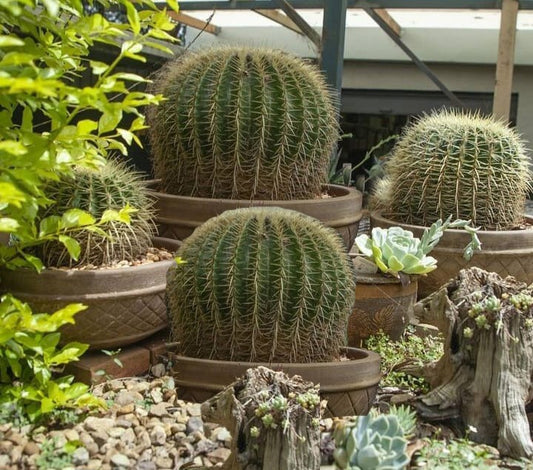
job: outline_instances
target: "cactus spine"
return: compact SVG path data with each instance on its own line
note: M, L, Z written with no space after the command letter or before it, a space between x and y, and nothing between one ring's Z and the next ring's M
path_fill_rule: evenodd
M82 252L77 262L72 260L64 246L58 242L47 243L38 248L38 254L46 266L76 266L90 264L98 266L124 260L131 261L140 255L145 253L152 244L151 238L155 232L155 225L153 219L153 201L146 189L140 174L129 169L123 164L113 161L108 161L105 166L97 170L77 168L72 176L66 176L46 187L46 196L55 203L44 212L43 216L60 215L69 209L75 208L86 210L98 220L107 209L119 210L127 205L137 210L132 216L130 225L112 220L101 227L107 236L84 230L79 231L72 235L80 244Z
M335 108L332 101L332 94L317 70L301 60L286 53L266 49L220 48L196 53L189 52L166 66L154 82L152 92L164 94L166 101L149 111L150 135L156 177L161 179L162 189L168 193L187 196L241 199L302 199L315 197L326 182L329 157L339 135Z
M231 210L209 220L195 231L183 244L177 254L186 261L178 265L168 274L167 293L173 338L179 342L182 354L193 357L225 360L273 362L304 362L327 361L337 357L340 347L345 344L347 321L353 307L355 291L353 267L340 238L333 229L327 228L314 219L294 211L270 207Z
M455 219L470 219L473 225L486 230L501 230L513 228L522 221L525 201L530 185L531 176L523 142L516 132L500 122L476 114L453 111L444 111L423 117L406 129L386 166L386 178L375 189L374 206L383 211L386 216L403 223L429 226L438 219L444 219L451 215Z

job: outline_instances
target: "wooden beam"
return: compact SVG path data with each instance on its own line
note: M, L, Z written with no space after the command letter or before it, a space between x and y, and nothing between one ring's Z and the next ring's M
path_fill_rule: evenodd
M499 9L501 5L501 0L347 0L347 8L380 8L385 9L389 8L408 9ZM204 0L199 1L195 0L179 0L180 10L209 10L216 9L220 10L237 9L243 10L254 9L278 9L279 7L277 0L218 0L214 1ZM338 1L336 0L291 0L292 6L297 9L316 9L324 8L327 2ZM533 10L533 0L520 0L520 9L525 10Z
M450 100L454 105L463 108L464 104L456 96L452 91L448 89L444 83L438 78L424 62L419 59L416 55L401 39L381 17L371 8L365 8L364 10L398 46L413 62Z
M288 16L277 10L255 9L252 11L265 17L299 34L303 35L302 31Z
M392 18L386 9L382 9L374 8L373 11L385 22L389 25L389 26L396 34L399 38L401 35L401 28L397 22Z
M516 23L519 4L517 0L503 0L502 4L498 52L496 70L496 76L493 106L493 116L506 122L509 122L512 89L514 61L514 55L516 35Z
M180 12L178 13L169 10L167 12L168 16L181 23L194 28L216 35L220 34L221 28L215 25L206 22L189 15Z
M322 47L322 40L320 34L316 32L294 8L285 0L278 0L280 7L284 12L299 28L313 43L317 48L320 51Z

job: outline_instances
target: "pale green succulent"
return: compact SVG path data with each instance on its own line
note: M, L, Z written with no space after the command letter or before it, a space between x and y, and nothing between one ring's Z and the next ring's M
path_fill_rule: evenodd
M391 227L387 229L377 227L372 229L371 237L365 234L359 235L355 241L358 248L361 253L369 258L376 264L380 271L398 276L400 272L407 274L426 274L437 268L437 260L430 256L426 256L420 249L421 244L420 239L414 237L413 233L398 227Z
M452 221L449 217L445 222L439 220L426 229L421 239L414 237L412 232L396 226L384 229L378 227L372 228L371 237L365 234L360 235L354 240L361 253L375 263L380 271L399 277L401 273L409 275L421 275L429 273L437 268L437 260L427 254L436 246L446 229L451 228L464 228L471 236L471 242L465 247L464 254L465 259L470 260L475 249L480 249L481 245L476 233L476 229L469 226L469 221L459 220Z
M404 436L404 431L396 415L376 415L370 414L366 416L361 416L354 421L338 425L334 433L334 437L336 448L333 455L338 468L349 470L398 470L406 468L409 458L406 452L407 446L407 441Z

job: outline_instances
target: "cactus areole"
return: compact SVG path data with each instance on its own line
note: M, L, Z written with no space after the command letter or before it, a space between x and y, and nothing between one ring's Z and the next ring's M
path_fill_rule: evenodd
M233 210L211 219L199 228L183 244L177 254L185 261L169 271L167 293L173 338L180 344L180 354L191 357L220 360L260 362L324 362L337 359L341 348L346 342L347 321L353 307L355 284L353 266L337 233L314 219L294 211L270 207Z
M339 134L333 95L317 69L294 56L283 52L266 49L234 48L220 48L196 53L188 52L162 69L152 87L152 92L164 94L166 101L149 111L150 133L155 176L161 180L161 189L166 193L185 196L214 198L283 200L312 198L320 194L322 184L326 183L329 159Z

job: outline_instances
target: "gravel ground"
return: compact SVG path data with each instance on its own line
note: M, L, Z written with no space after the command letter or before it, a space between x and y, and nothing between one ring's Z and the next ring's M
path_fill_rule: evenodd
M94 393L106 401L109 407L104 413L86 418L83 422L64 429L57 430L15 428L10 424L0 425L0 469L80 469L95 470L128 469L149 470L168 469L191 468L220 468L230 452L228 448L232 438L226 429L210 423L203 423L200 417L200 405L184 402L178 399L173 378L165 376L150 380L133 378L110 381L96 388ZM74 449L69 455L65 450Z
M9 423L0 425L0 470L47 470L51 469L68 470L166 470L220 468L230 453L231 436L227 429L214 423L203 422L200 416L200 404L191 403L180 400L172 377L165 375L158 377L166 372L164 364L158 364L151 369L155 377L146 377L111 380L95 387L94 394L106 401L108 408L99 414L86 417L82 422L59 429L47 429L43 427L32 429L29 425L18 429ZM332 451L330 433L333 423L333 419L326 419L322 421L323 457L324 463L331 461Z

